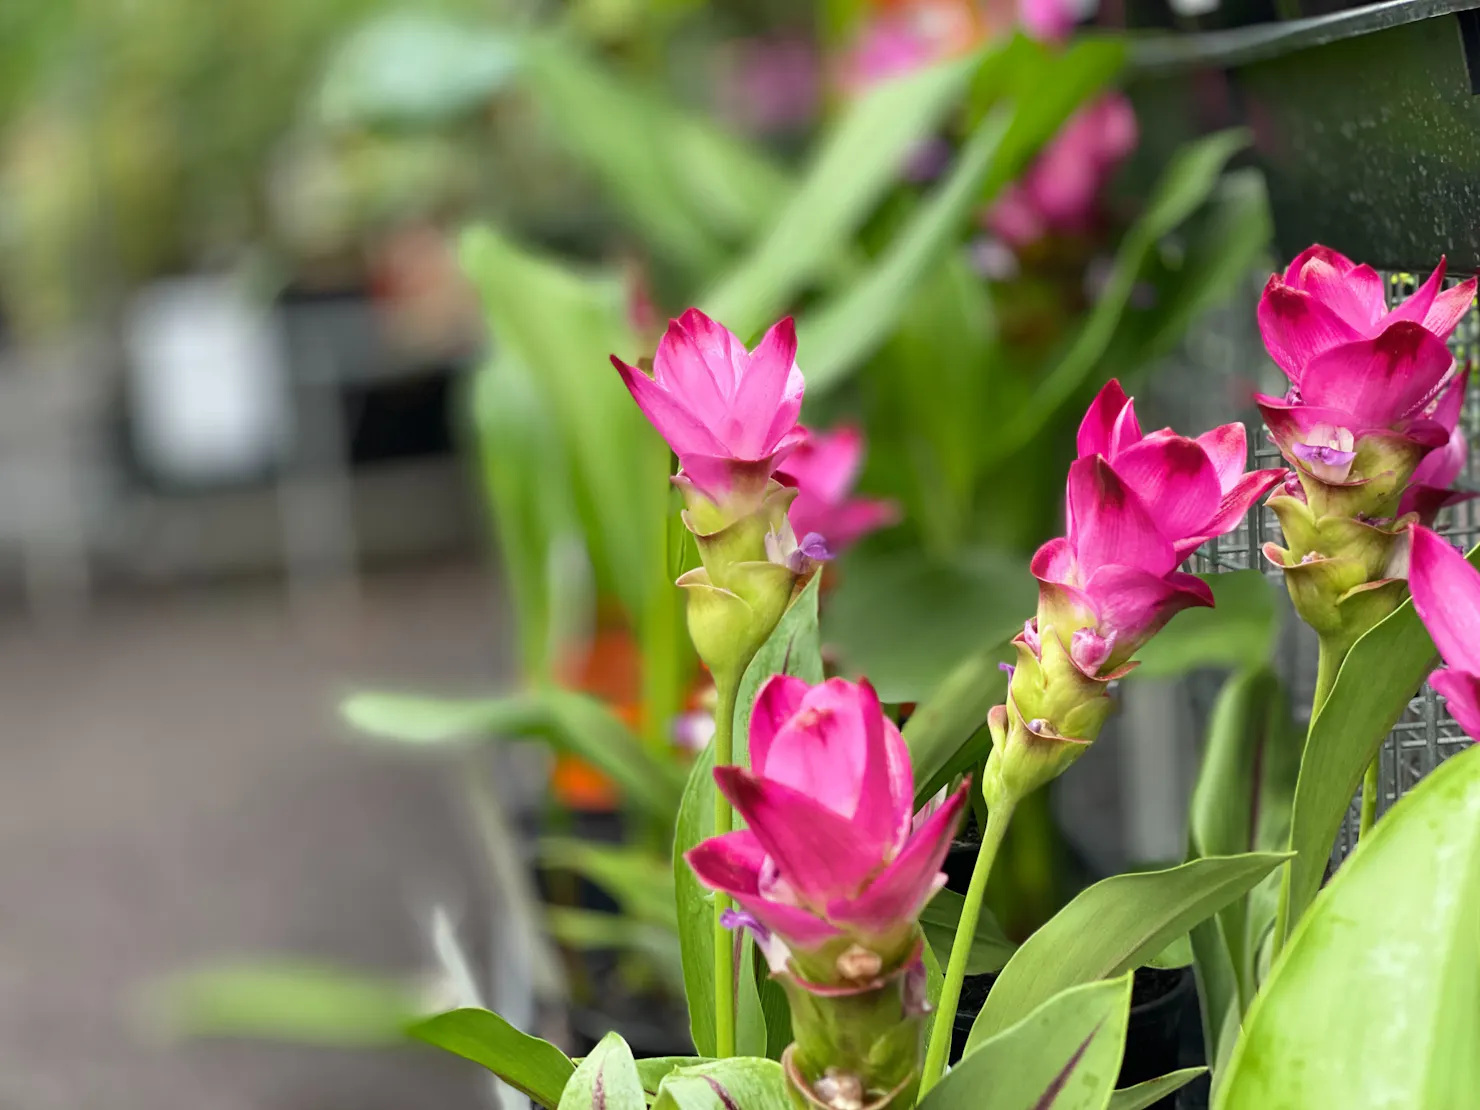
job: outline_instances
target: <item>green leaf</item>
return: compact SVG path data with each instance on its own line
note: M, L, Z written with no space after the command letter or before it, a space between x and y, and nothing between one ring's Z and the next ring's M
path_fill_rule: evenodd
M1283 685L1274 671L1263 668L1233 675L1224 686L1210 716L1204 759L1190 807L1189 832L1194 855L1207 857L1275 849L1288 841L1290 810L1303 739L1291 715ZM1233 997L1242 1015L1256 988L1255 958L1260 940L1273 925L1280 877L1269 876L1245 898L1237 899L1220 911L1216 924L1198 925L1216 931L1193 939L1205 961L1218 959L1205 945L1220 944L1227 956L1228 976L1210 967L1200 968L1208 1016L1225 1014ZM1218 1031L1210 1029L1209 1043L1216 1043Z
M958 98L980 58L979 54L938 64L878 86L855 103L827 137L802 182L753 251L701 300L705 310L744 339L768 325L844 246L896 177L921 137L930 134Z
M784 990L771 975L768 964L759 949L752 945L751 949L753 977L756 984L766 1025L767 1040L765 1055L768 1059L779 1060L785 1049L794 1039L789 1004Z
M1317 893L1341 823L1367 767L1434 665L1436 654L1428 634L1409 600L1356 642L1343 663L1331 692L1313 719L1308 732L1292 809L1290 849L1296 853L1289 874L1289 927L1293 927ZM1466 555L1472 565L1480 566L1479 545Z
M340 714L350 726L373 737L407 743L433 745L500 735L518 736L536 733L548 725L548 717L538 699L527 694L496 698L459 699L381 692L362 692L350 696L341 703Z
M662 1082L653 1110L791 1110L781 1066L772 1060L742 1057L711 1061L671 1072Z
M837 647L849 671L868 675L884 702L920 701L941 684L966 655L1014 636L1036 605L1036 587L1024 561L1005 552L986 550L970 552L950 563L932 560L917 548L875 555L858 548L843 559L840 586L829 598L824 630L826 642Z
M537 99L556 139L600 180L609 195L658 253L700 275L708 275L729 261L736 245L759 234L796 188L787 174L757 149L724 132L700 115L684 112L673 103L614 74L565 41L551 37L533 37L526 45L523 79Z
M714 976L714 904L711 894L698 882L683 855L696 844L714 834L713 771L714 752L712 743L696 757L680 806L675 829L673 863L680 952L692 1041L701 1055L712 1056L716 1050Z
M1053 995L1076 984L1119 975L1138 966L1174 939L1248 890L1287 857L1272 853L1251 853L1245 855L1195 860L1167 870L1125 874L1106 879L1086 889L1020 946L1001 973L971 1031L967 1051L1011 1025Z
M610 1031L580 1064L566 1084L558 1102L558 1110L646 1110L647 1105L641 1078L629 1047L619 1034Z
M670 1056L636 1059L636 1066L646 1093L656 1095L661 1081L676 1068L687 1068L709 1062L704 1057L686 1056Z
M545 908L545 920L550 936L562 946L577 951L599 951L622 950L639 954L646 960L645 965L662 977L664 985L681 991L684 984L679 954L674 943L674 928L607 912L548 904Z
M1175 969L1189 966L1195 961L1190 938L1186 933L1175 938L1159 952L1147 959L1144 966L1165 969Z
M415 990L406 981L300 960L266 960L179 973L151 985L145 997L146 1013L173 1035L201 1037L245 1037L336 1047L377 1047L403 1042L406 1028L419 1009Z
M753 970L757 953L752 935L748 929L739 931L738 957L736 961L737 974L736 1007L736 1053L740 1056L766 1058L769 1046L766 1014L762 1004L759 982L753 973L747 974L748 970Z
M818 616L821 573L815 573L793 600L768 639L757 652L743 674L737 693L733 737L733 754L737 765L749 766L748 746L750 718L760 689L775 674L789 674L812 684L823 682L824 677Z
M1124 1046L1131 996L1131 974L1116 979L1081 985L1058 993L1002 1032L968 1047L965 1057L921 1100L921 1110L1096 1110L1104 1110L1112 1096Z
M555 745L580 757L607 775L620 787L625 799L667 822L676 812L683 788L683 773L676 762L654 757L618 717L603 703L586 695L552 687L541 692L540 696L551 718L549 737Z
M479 1064L544 1107L554 1110L562 1103L564 1091L575 1070L574 1064L562 1051L547 1042L521 1032L495 1013L477 1008L464 1008L436 1015L409 1027L410 1036Z
M965 972L971 975L1001 971L1017 947L1006 936L991 911L983 905L981 909ZM948 959L959 924L963 896L953 891L942 889L935 894L920 914L920 924L937 958Z
M611 275L589 276L525 250L492 229L478 226L463 233L460 242L461 263L478 290L492 340L526 367L540 385L560 433L574 495L599 588L620 600L641 632L653 590L672 592L663 546L669 503L670 451L642 415L608 361L612 354L635 359L639 345L628 324L625 292L619 279Z
M1480 958L1476 924L1480 919L1480 752L1473 747L1445 762L1396 805L1360 844L1297 927L1250 1012L1214 1104L1217 1110L1293 1110L1314 1107L1366 1110L1471 1106L1480 1087Z
M1194 1067L1177 1071L1127 1088L1116 1090L1109 1103L1109 1110L1143 1110L1202 1075L1209 1069L1202 1067Z
M909 749L916 786L916 806L922 805L944 785L955 771L956 758L971 742L981 729L991 708L1005 700L1008 679L999 666L1015 654L1008 645L998 646L969 655L950 671L928 698L917 707L901 731ZM979 754L984 759L989 748L989 738ZM969 766L980 760L972 759Z
M548 837L538 841L537 854L542 864L548 867L576 872L593 882L618 901L624 913L643 921L677 927L672 870L668 860L642 848L593 842L571 837Z
M427 126L445 122L481 108L516 76L520 62L518 45L504 33L488 28L461 24L442 16L404 11L376 16L359 28L333 53L318 90L318 115L330 127L365 126Z
M1158 241L1186 220L1211 195L1227 162L1249 143L1248 134L1241 130L1229 130L1205 137L1179 151L1158 184L1144 212L1121 241L1109 279L1090 314L1061 359L1046 375L1023 411L1002 425L1001 431L987 448L982 466L986 468L1007 459L1037 438L1062 406L1074 398L1108 347L1146 260Z
M1136 654L1141 665L1133 672L1136 677L1172 678L1202 667L1259 668L1270 659L1280 628L1280 608L1275 586L1258 569L1202 575L1213 591L1215 607L1184 610Z

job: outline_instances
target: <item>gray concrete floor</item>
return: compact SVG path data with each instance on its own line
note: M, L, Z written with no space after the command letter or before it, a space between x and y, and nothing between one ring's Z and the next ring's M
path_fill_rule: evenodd
M361 682L468 692L494 687L504 665L486 578L474 567L443 567L370 580L359 608L294 618L273 585L104 601L77 630L42 635L15 614L0 620L0 1108L11 1110L380 1110L476 1106L482 1078L474 1066L427 1051L351 1052L233 1042L149 1043L129 1016L140 988L164 973L234 954L300 954L393 971L424 970L427 954L418 923L431 899L444 899L475 912L482 895L449 774L433 760L354 746L332 716L336 695Z

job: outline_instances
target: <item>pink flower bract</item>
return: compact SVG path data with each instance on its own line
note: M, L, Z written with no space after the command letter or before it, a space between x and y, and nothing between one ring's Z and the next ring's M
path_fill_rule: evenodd
M799 491L789 510L789 518L796 536L821 535L831 553L837 554L867 533L895 522L900 514L892 501L851 497L864 454L863 434L857 427L845 426L825 433L810 433L777 469L776 476L783 484L793 486Z
M714 772L717 784L749 827L699 843L686 857L701 882L732 895L743 909L794 949L812 949L846 934L885 948L900 941L912 928L921 908L943 881L941 867L966 797L964 786L913 831L913 781L908 751L897 728L885 717L871 685L834 678L816 686L779 674L762 687L751 717L750 768L718 767Z
M1472 739L1480 738L1480 574L1463 555L1438 535L1421 526L1412 527L1409 584L1415 608L1428 629L1447 668L1435 671L1430 677L1430 684L1445 697L1450 713Z

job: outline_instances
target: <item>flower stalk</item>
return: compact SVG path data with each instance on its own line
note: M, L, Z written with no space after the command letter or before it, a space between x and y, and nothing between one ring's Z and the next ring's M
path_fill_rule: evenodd
M735 970L734 947L725 920L732 903L727 892L715 891L713 933L716 1058L724 1059L734 1055L736 1041ZM727 675L722 679L717 675L714 744L715 766L729 764L733 758L733 724L739 677ZM714 823L716 836L726 835L733 830L733 809L723 793L717 789L714 793Z

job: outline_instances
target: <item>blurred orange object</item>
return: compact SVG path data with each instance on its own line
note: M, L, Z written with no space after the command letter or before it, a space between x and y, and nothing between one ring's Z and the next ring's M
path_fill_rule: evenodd
M584 652L561 667L557 677L564 684L602 700L628 727L640 728L641 664L637 644L628 629L617 627L600 627ZM577 757L563 753L557 755L550 786L557 802L569 809L592 812L609 812L619 805L620 795L614 783L599 770Z

